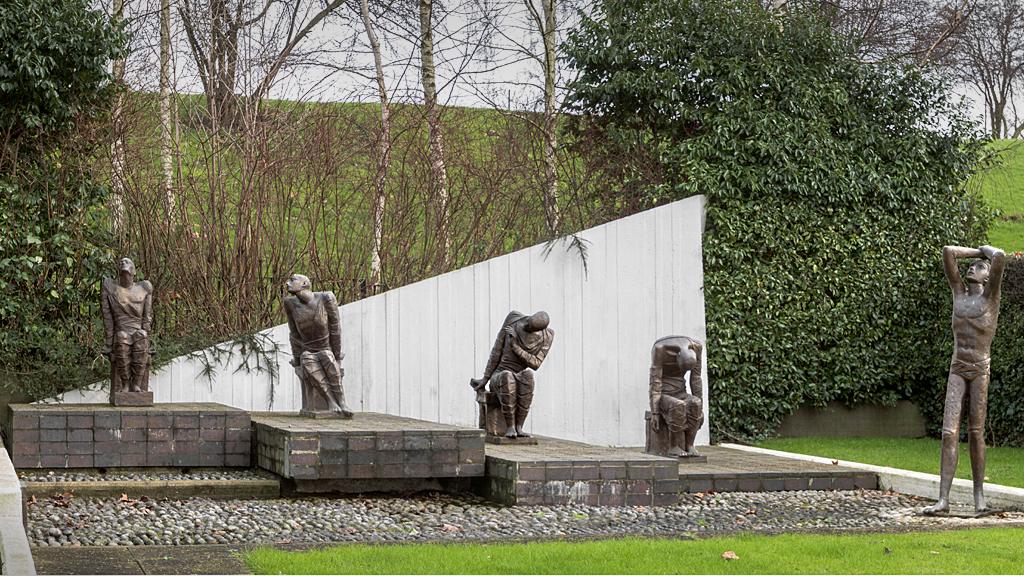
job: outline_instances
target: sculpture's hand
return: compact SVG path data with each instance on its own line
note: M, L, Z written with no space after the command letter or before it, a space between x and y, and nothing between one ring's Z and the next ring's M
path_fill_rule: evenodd
M514 326L511 324L504 328L504 333L509 336L515 336L515 330Z
M653 413L651 415L651 426L654 431L659 431L660 425L660 418L659 414Z
M999 249L989 245L985 245L978 248L984 258L991 261L996 253L999 252Z
M298 367L300 364L299 359L293 356L291 360L289 361L290 365L294 367Z

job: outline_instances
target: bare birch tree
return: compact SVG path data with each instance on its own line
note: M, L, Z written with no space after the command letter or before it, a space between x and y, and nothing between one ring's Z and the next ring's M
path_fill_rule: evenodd
M421 61L420 69L426 115L428 124L430 160L432 180L432 197L436 205L436 228L439 266L443 269L448 269L451 259L450 251L451 243L449 226L450 222L449 204L450 196L447 171L445 161L440 109L437 103L436 70L434 62L433 18L433 0L419 0L419 44Z
M391 154L391 129L389 97L385 81L381 45L374 28L370 12L368 0L360 0L360 13L373 56L378 95L380 103L380 132L377 145L377 163L374 181L374 193L372 205L373 234L373 250L371 258L370 282L375 292L382 283L382 257L383 225L386 206L386 186Z
M160 139L162 177L162 184L168 217L172 223L175 219L176 203L175 198L173 149L173 128L171 82L171 42L170 23L171 15L170 0L161 0L160 7L159 93Z
M124 225L125 213L124 205L125 201L125 159L124 136L125 127L124 118L124 95L125 61L123 56L113 61L112 70L114 81L118 86L118 92L115 97L111 120L112 124L113 137L111 145L111 214L113 231L118 237L122 234ZM115 25L121 25L123 21L124 7L124 0L113 0L112 19Z

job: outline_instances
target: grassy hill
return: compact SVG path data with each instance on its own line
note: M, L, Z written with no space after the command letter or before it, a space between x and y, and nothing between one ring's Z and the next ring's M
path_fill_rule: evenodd
M992 144L992 150L996 154L994 165L975 176L969 185L979 187L982 195L990 207L997 210L998 214L989 231L989 243L1010 252L1024 251L1024 140L1004 140Z

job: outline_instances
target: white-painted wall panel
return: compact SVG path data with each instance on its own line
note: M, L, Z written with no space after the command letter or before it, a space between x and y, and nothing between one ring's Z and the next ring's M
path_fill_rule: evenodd
M533 433L606 445L641 445L644 441L644 412L648 404L648 374L651 346L656 338L674 333L706 339L702 272L703 197L693 197L578 233L588 248L586 270L580 253L561 240L548 251L542 244L341 307L346 396L355 410L383 412L466 426L476 426L478 414L468 379L480 376L501 322L512 308L528 314L541 309L549 312L555 337L551 352L538 372L534 404L528 424ZM296 411L301 398L290 360L287 325L278 325L263 332L281 345L279 380L273 385L266 374L237 371L239 357L218 368L211 381L201 375L201 362L181 356L150 379L157 402L214 401L251 410ZM82 390L63 395L63 402L105 402L105 390ZM697 442L708 442L706 423Z

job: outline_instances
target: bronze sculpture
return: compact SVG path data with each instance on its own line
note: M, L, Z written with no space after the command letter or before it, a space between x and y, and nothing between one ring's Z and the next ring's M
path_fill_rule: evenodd
M696 435L704 419L702 401L703 392L702 371L703 344L699 341L685 336L667 336L657 340L652 349L652 361L650 371L649 392L651 409L648 418L648 452L683 458L696 458L702 456L693 448ZM690 373L690 393L686 392L686 372Z
M497 396L505 427L504 437L509 439L530 438L523 428L532 402L535 383L534 370L539 369L550 349L555 333L548 327L550 318L546 312L539 311L529 317L515 310L507 315L497 336L481 379L472 379L470 385L477 393L477 400L481 405L482 417L487 408L487 392Z
M118 265L118 279L104 278L101 282L101 312L103 317L106 337L106 351L111 363L111 403L115 405L152 405L152 394L149 390L149 370L151 362L152 348L149 335L152 319L152 284L145 280L138 282L134 280L136 270L131 258L120 258Z
M952 327L954 338L954 347L948 376L943 418L939 500L935 504L924 509L923 513L931 515L949 511L949 495L957 465L961 413L965 397L968 401L968 434L973 483L973 493L976 513L987 512L983 491L985 464L984 430L989 380L990 346L996 331L999 310L1001 283L1005 262L1005 252L990 246L975 248L944 246L943 251L944 271L952 292L953 300ZM969 265L965 278L961 278L956 262L957 258L979 258Z
M346 404L342 385L343 371L339 364L342 359L340 315L336 298L332 292L312 292L309 277L294 273L287 282L286 288L290 295L283 299L283 305L287 316L292 357L291 363L299 377L302 395L302 407L301 414L315 417L330 416L351 418L353 413Z

